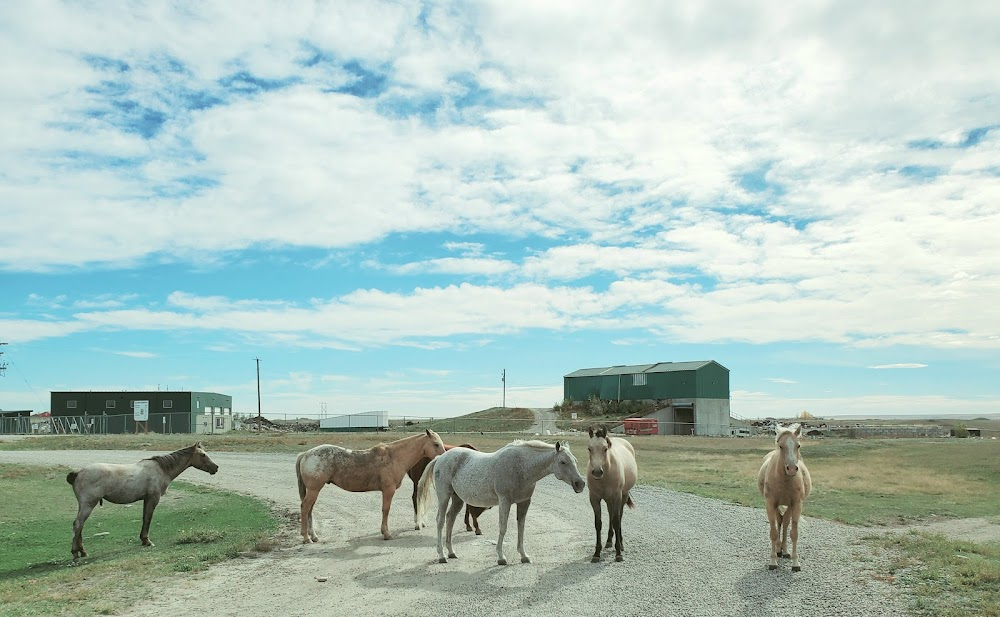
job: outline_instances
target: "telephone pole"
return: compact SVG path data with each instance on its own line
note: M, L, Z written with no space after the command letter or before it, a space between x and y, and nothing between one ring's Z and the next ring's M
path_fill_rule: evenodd
M502 408L506 408L505 401L505 394L506 384L505 373L505 369L503 369L502 372L503 395L502 398Z
M8 365L6 362L2 361L2 356L4 352L0 351L0 376L5 376L5 371ZM0 342L0 345L7 345L7 342Z
M258 415L257 432L260 433L261 429L261 424L262 420L261 415L261 407L260 384L260 370L259 366L260 360L259 358L255 358L257 371L257 387L258 409Z

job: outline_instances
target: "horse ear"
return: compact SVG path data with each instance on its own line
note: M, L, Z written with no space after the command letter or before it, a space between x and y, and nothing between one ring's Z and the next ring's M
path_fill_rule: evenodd
M432 437L431 433L429 429L425 428L425 430L427 437Z
M612 446L611 440L609 436L605 435L605 439L607 444L608 449L609 448L613 447Z
M794 434L797 438L801 436L801 428L802 430L801 424L796 424L794 428Z
M559 441L558 440L555 444L556 453L561 451L561 442Z
M593 427L588 427L588 432L590 437L593 438L595 433Z

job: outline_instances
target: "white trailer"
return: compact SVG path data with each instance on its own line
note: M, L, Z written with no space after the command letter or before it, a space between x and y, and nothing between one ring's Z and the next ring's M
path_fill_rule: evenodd
M334 432L357 432L387 430L389 426L389 421L388 411L373 411L354 414L343 415L320 419L319 427L321 431Z

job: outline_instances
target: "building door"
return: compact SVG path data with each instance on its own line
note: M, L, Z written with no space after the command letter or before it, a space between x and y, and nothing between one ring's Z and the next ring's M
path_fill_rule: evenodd
M674 411L675 415L674 432L675 435L694 435L694 407L675 407Z

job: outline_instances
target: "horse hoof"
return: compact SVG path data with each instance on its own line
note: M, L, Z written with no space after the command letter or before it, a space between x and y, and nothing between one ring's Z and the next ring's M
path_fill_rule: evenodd
M483 535L483 534L482 530L478 529L476 531L476 535Z
M384 535L383 538L383 540L387 541L393 539L391 535Z
M790 569L794 572L800 572L801 570L801 566L794 566Z
M453 553L449 553L448 557L451 559L456 559L458 558L456 554L452 552Z
M466 525L466 531L474 531L474 528L468 525Z
M775 570L779 567L776 565L769 564L768 567L769 570Z
M622 562L624 558L623 559L623 555L619 554L616 554L615 559L616 562Z
M447 563L447 559L443 557L441 557L440 559L439 557L438 563Z
M600 563L601 559L599 555L592 556L591 563Z
M507 563L506 559L502 558L497 560L498 565L503 566L507 565Z
M529 557L527 556L525 556L521 558L521 563L531 563L531 561Z
M780 555L778 555L782 558L791 558L791 555L788 553L783 553Z

